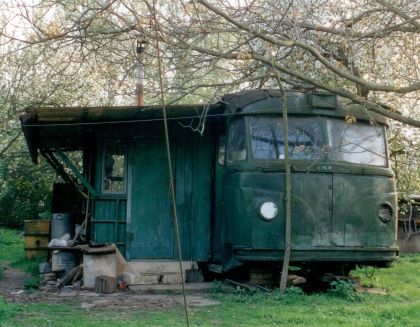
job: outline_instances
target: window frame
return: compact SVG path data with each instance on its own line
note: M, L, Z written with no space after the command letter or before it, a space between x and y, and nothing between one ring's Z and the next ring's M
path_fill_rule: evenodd
M102 148L101 153L102 153L101 158L101 175L100 180L101 186L100 184L101 193L109 195L115 194L119 194L119 195L127 193L127 189L128 181L127 183L128 173L128 145L126 140L120 139L111 139L107 140L103 140L101 148ZM117 142L120 143L124 148L123 154L124 158L124 162L123 169L124 169L123 176L123 189L120 191L110 191L105 189L105 165L107 150L107 145Z
M388 149L388 144L386 136L386 126L378 124L376 127L371 125L367 122L363 121L354 123L346 123L343 118L343 121L337 117L326 117L325 122L326 137L327 137L329 149L334 147L332 143L333 139L330 134L329 127L329 121L333 122L335 121L340 122L351 125L368 126L372 128L372 129L376 128L380 128L382 132L382 138L384 149L383 158L385 162L381 165L364 163L356 162L345 160L333 159L333 154L327 153L327 157L329 162L333 162L342 163L360 166L365 166L381 168L389 168L389 163L390 165L388 154L389 156ZM376 155L382 157L382 156L378 154ZM367 151L370 152L374 151Z
M263 162L272 164L277 163L284 163L285 159L267 159L255 158L252 147L252 135L250 117L269 117L282 119L283 115L257 114L252 115L239 115L230 120L225 138L226 146L225 165L231 165L240 164L246 162L252 162L262 164ZM313 164L314 162L318 162L322 164L349 165L356 167L368 167L381 169L385 168L390 169L389 148L387 140L387 126L382 124L377 124L377 126L372 126L372 128L380 128L382 131L382 136L384 144L384 155L385 165L375 165L364 163L358 163L342 160L333 160L327 150L322 149L319 158L309 159L295 159L291 158L291 161L298 163L306 162ZM231 131L230 127L234 119L243 119L245 126L245 130L246 156L244 160L228 160L229 148L231 145L230 139L231 135ZM320 127L320 135L323 145L329 149L331 143L328 127L328 120L335 121L344 121L345 117L337 116L307 115L289 115L289 118L310 118L316 120ZM355 124L360 124L369 125L369 122L361 120Z
M229 165L246 162L250 159L249 153L249 148L248 125L248 121L247 116L244 116L240 115L240 116L230 119L225 139L225 164ZM230 151L232 143L231 142L231 127L233 123L242 120L244 128L244 143L245 155L244 159L238 160L231 160L230 155Z
M247 134L250 157L251 161L264 162L275 162L277 163L285 161L285 158L281 159L269 158L256 158L254 155L254 150L252 144L252 128L251 124L250 119L247 119ZM290 126L290 118L295 119L307 118L312 119L318 123L319 131L319 137L321 137L323 142L327 141L327 136L324 130L324 126L323 117L317 116L288 116L289 122L289 128ZM301 162L313 162L317 161L324 162L325 160L325 152L321 151L318 158L306 159L299 159L290 157L290 161ZM280 119L281 122L282 123L283 115L255 115L251 118L264 118L269 117L275 119ZM282 128L284 127L281 123Z

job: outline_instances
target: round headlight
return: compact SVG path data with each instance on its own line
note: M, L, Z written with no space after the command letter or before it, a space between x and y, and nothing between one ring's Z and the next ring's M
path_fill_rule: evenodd
M278 209L276 204L272 202L265 202L261 204L260 209L260 215L265 219L270 220L276 217L277 213L278 213Z
M378 214L379 218L381 221L386 223L390 221L391 221L393 212L392 207L388 204L382 204L379 208Z

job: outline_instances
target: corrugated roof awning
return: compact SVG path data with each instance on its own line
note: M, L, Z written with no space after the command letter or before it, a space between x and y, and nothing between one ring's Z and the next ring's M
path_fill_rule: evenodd
M119 125L159 121L163 119L163 112L162 107L154 106L146 106L142 107L132 106L114 106L110 107L50 107L28 108L20 116L21 123L32 160L37 163L38 157L38 150L43 149L52 149L59 148L63 150L72 150L81 149L86 139L87 135L91 133L100 126L102 128L106 125ZM172 106L167 106L167 116L168 120L182 120L201 119L204 117L210 117L222 113L220 106L214 105L210 106L198 105L174 105Z

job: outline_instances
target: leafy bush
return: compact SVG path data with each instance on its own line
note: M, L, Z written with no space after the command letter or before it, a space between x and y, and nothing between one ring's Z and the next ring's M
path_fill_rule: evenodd
M14 150L0 160L0 221L1 225L9 227L22 227L24 219L31 219L39 214L50 210L50 201L53 176L51 168L45 163L39 165L35 165L30 161L29 154L24 149L23 143L19 142Z
M39 276L39 274L35 275L37 276L32 276L28 279L24 281L24 285L23 285L26 290L35 290L40 288L41 280L41 279Z
M348 280L335 280L337 281L332 281L330 284L331 288L328 292L334 296L335 296L343 298L347 300L354 301L360 300L360 297L358 293L356 293L354 283Z
M377 277L375 273L377 270L377 268L369 266L363 266L359 267L359 266L352 272L352 276L356 276L360 277L360 281L362 286L365 287L376 287L378 282Z

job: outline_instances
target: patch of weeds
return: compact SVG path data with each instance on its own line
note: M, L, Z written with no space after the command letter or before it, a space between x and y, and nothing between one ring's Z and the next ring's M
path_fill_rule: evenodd
M402 261L406 263L416 264L420 264L420 256L416 253L402 253L404 254L400 254L400 262Z
M25 280L23 285L25 289L30 291L40 289L41 279L38 274L38 276L33 276L28 279Z
M377 268L369 266L365 266L359 267L359 266L353 271L352 271L351 275L355 277L360 277L361 286L366 287L373 288L371 287L376 287L378 283L378 278L376 272L377 272Z
M240 287L241 286L236 286L235 290L233 293L233 298L235 302L244 303L249 303L250 301L250 297L255 293Z
M27 273L34 277L40 276L39 275L39 264L46 261L44 260L46 259L42 258L28 259L24 257L10 265L14 268L18 269Z
M335 280L337 281L332 281L330 284L331 288L329 291L330 294L334 296L338 297L351 301L358 301L361 299L359 294L356 292L355 287L353 282L346 280Z
M233 302L237 303L250 304L255 303L266 297L266 293L262 293L258 291L254 290L250 290L237 286L231 298Z
M253 290L249 290L251 289L244 288L240 286L236 286L234 293L235 295L242 296L248 296L256 293L259 291Z
M23 240L22 231L3 228L0 228L0 261L7 261L12 262L18 258L23 257L24 253L23 244Z
M220 294L224 293L223 288L223 282L215 280L212 284L212 288L209 291L209 293L214 294Z
M7 302L4 299L0 298L0 323L13 316L18 312L20 311L18 306L15 305Z
M300 288L295 286L291 286L287 288L286 289L284 294L280 294L280 289L275 289L273 292L269 293L269 296L276 301L282 301L282 303L286 304L295 303L293 302L298 301L301 299L305 296L307 296L304 291Z
M299 287L293 286L291 286L287 288L286 289L285 293L288 295L305 295L305 292Z
M26 290L30 290L30 291L39 289L41 285L41 280L42 282L39 272L39 264L45 261L43 258L31 259L23 258L17 262L13 266L22 270L23 270L29 274L30 274L30 277L24 281L24 287Z

